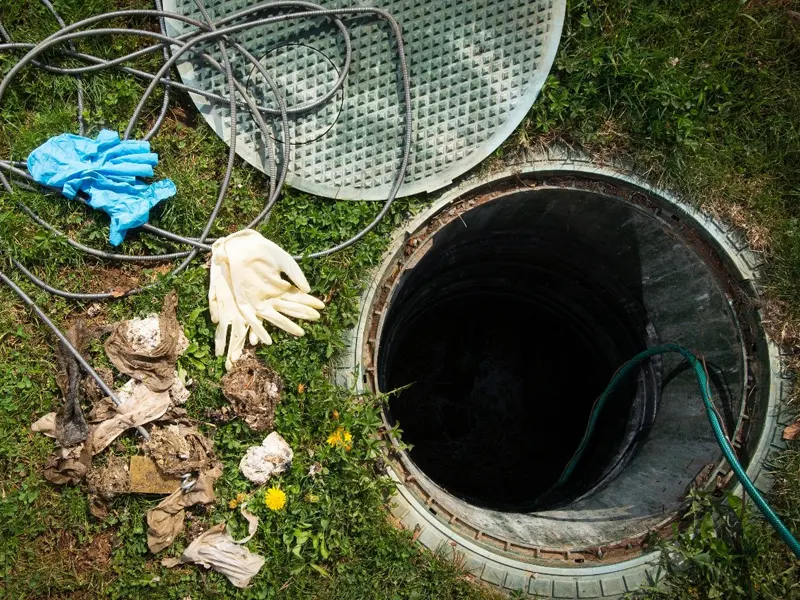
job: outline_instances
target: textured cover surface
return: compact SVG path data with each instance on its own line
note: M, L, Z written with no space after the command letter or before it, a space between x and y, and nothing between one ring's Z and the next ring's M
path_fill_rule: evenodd
M523 119L544 83L558 47L566 0L386 0L376 4L396 18L402 27L411 79L414 126L411 159L400 196L439 189L474 166L496 149ZM378 200L385 199L397 169L402 145L402 100L397 79L398 63L388 24L374 17L343 18L353 43L353 62L343 89L323 107L310 114L290 119L293 154L287 183L299 189L328 197ZM322 96L337 78L345 55L341 34L328 19L297 20L254 28L233 37L262 62L284 92L288 107L301 106ZM263 143L249 114L243 110L238 119L237 153L256 167L265 171ZM184 83L225 95L224 77L187 53L178 68ZM236 75L264 106L276 107L265 82L234 50L230 51ZM193 101L215 131L226 140L230 136L228 107L192 94ZM246 0L207 0L206 6L212 18L220 18L253 3ZM193 0L166 0L165 9L201 19ZM328 8L369 5L342 0L318 0ZM172 35L182 31L180 22L168 21ZM203 49L220 60L219 51L211 44Z

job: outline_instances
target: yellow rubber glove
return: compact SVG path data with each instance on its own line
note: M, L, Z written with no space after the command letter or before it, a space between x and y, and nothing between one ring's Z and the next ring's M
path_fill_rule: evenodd
M286 251L253 230L243 230L218 240L212 246L209 303L212 321L218 324L215 339L215 350L217 357L223 354L229 326L232 330L226 363L227 370L240 357L248 331L251 344L263 343L271 345L272 341L263 324L264 320L296 336L303 336L304 330L287 317L317 321L320 316L318 310L324 309L324 303L308 294L310 287L298 264Z

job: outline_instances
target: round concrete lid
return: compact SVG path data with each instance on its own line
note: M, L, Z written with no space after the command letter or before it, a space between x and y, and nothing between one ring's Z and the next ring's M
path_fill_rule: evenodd
M479 163L501 144L524 118L544 84L557 50L565 13L565 0L388 0L379 4L402 25L412 88L413 146L406 176L399 197L440 189ZM398 60L387 23L373 18L343 18L352 38L353 62L343 88L324 107L291 120L292 158L286 183L301 190L328 197L370 200L385 200L400 162L403 132L403 107L397 84ZM283 91L289 108L305 105L324 95L338 76L345 53L341 34L328 18L294 20L250 29L232 36L264 65ZM223 76L188 52L178 65L185 84L226 96ZM236 153L256 168L267 171L256 126L248 112L239 111ZM236 75L266 107L276 107L261 76L234 50L229 50ZM230 114L227 106L192 93L192 99L208 123L224 140L230 139ZM207 0L207 10L214 20L254 3L240 0ZM203 20L193 0L165 0L165 9ZM184 31L181 22L167 21L172 36ZM203 49L219 60L219 52L212 42ZM341 2L318 0L327 8L343 6Z

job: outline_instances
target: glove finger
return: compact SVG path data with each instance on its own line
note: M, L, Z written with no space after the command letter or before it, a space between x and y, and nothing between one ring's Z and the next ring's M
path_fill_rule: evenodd
M270 336L262 324L261 319L256 313L252 306L241 307L241 312L251 329L251 340L254 335L258 340L267 345L271 345L272 341Z
M254 346L258 344L259 340L258 338L252 329L251 329L249 333L249 343Z
M295 336L300 337L304 335L304 330L298 325L286 317L275 310L271 305L268 304L262 307L265 309L259 313L260 316L277 327Z
M324 302L308 294L300 292L299 290L291 290L282 295L280 299L308 306L315 309L321 310L325 308Z
M241 356L247 336L247 324L243 321L239 319L233 320L232 327L231 336L228 348L226 363L226 369L230 369L233 362L237 361Z
M303 304L287 300L279 299L275 299L272 304L272 307L276 310L290 317L308 320L318 320L320 317L320 313L315 309Z
M215 336L215 356L221 356L225 353L225 349L227 338L229 324L226 322L219 322L216 329Z

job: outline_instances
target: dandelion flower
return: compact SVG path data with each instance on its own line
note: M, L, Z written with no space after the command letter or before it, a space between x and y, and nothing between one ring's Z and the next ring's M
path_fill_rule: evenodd
M334 447L334 446L343 447L346 451L352 449L352 434L344 429L343 427L338 427L334 432L330 434L327 440L328 445Z
M238 504L237 500L235 499L231 499L228 503L228 505L230 509L234 509L237 508Z
M327 444L330 446L336 446L342 443L342 429L341 427L331 433L327 439Z
M278 511L285 507L286 501L286 494L281 489L272 487L265 493L265 503L268 508L273 511Z

